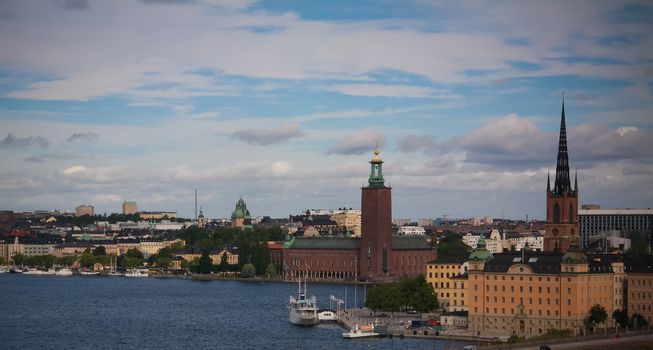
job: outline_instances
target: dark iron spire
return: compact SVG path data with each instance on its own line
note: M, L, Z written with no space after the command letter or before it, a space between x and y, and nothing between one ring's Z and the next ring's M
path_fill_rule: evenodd
M547 192L550 192L550 171L548 171L547 174Z
M558 151L557 158L556 175L553 193L558 195L566 192L568 193L572 192L569 170L568 151L567 142L566 127L564 103L564 94L563 92L562 108L560 130Z
M574 191L576 194L578 191L578 186L577 173L577 169L575 173Z

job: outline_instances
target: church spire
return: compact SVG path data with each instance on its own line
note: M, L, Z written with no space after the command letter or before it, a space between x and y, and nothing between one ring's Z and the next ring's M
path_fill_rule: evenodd
M578 184L577 175L577 171L576 169L575 175L574 188L574 192L577 193L578 191Z
M568 193L572 191L569 173L568 149L567 145L566 124L564 102L564 93L563 91L562 104L562 108L560 130L558 150L557 158L556 175L553 193L559 195L566 192Z
M550 171L548 171L547 174L547 193L550 192Z

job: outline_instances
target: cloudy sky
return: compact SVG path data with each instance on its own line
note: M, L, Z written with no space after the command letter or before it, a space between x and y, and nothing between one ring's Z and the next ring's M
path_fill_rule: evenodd
M145 0L96 1L92 0L4 1L0 6L0 210L71 209L82 203L93 204L99 213L119 212L123 200L135 200L142 210L175 210L185 217L194 216L194 188L199 190L199 202L208 217L228 217L241 194L253 215L281 217L310 208L360 207L360 187L366 183L375 138L380 145L386 183L393 187L393 216L402 218L492 216L544 218L547 171L554 171L562 95L565 91L571 168L578 171L581 203L596 203L605 208L653 207L653 6L650 2L588 1L365 1Z

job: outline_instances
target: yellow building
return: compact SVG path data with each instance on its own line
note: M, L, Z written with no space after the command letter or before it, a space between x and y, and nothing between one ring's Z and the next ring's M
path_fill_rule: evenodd
M627 268L627 309L629 318L636 313L640 314L648 321L649 325L653 325L653 258L649 257L648 258L635 261L629 261Z
M177 213L175 212L167 212L161 211L159 212L140 212L139 215L141 220L156 220L169 219L173 219L177 217Z
M469 310L469 329L477 334L507 338L512 335L529 337L546 333L550 329L568 329L578 333L584 332L585 322L591 307L596 304L602 305L610 316L623 298L621 284L625 277L623 263L608 255L588 256L573 247L564 255L558 253L529 251L499 254L493 256L480 254L478 250L470 255L468 276ZM609 326L613 320L608 317Z
M427 263L426 270L426 281L431 284L438 299L440 307L448 311L467 311L467 303L465 290L467 278L467 256L453 256L451 257L439 257L434 261Z
M345 210L345 211L331 215L331 219L336 222L338 226L343 226L353 233L354 236L360 237L361 233L361 214L360 210Z
M222 258L226 253L227 259L227 263L230 265L237 265L239 262L239 257L237 253L231 252L228 250L224 249L219 252L213 252L209 254L211 260L213 265L220 265ZM178 256L191 263L194 259L198 259L201 257L201 253L181 253L175 255Z
M80 205L75 208L75 216L79 217L81 216L88 215L93 216L94 214L94 207L91 205Z
M124 201L122 205L122 213L125 215L130 215L138 213L138 207L136 202L132 201Z

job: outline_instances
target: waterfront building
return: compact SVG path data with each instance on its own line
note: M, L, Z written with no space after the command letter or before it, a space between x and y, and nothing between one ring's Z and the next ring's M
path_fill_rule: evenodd
M236 204L235 209L232 213L231 218L231 228L241 228L251 226L251 215L244 201L241 197Z
M152 211L150 212L140 212L139 215L141 220L165 220L174 219L177 217L177 213L172 211Z
M591 242L615 235L621 235L633 233L640 233L646 235L648 241L652 241L653 237L653 209L602 209L597 205L583 205L581 209L578 213L582 246L587 247Z
M395 280L404 276L416 276L424 273L427 262L435 259L435 251L424 236L392 236L391 188L385 186L382 170L383 162L380 157L378 148L375 149L373 158L370 162L370 174L367 187L362 188L361 201L361 237L295 237L284 243L283 262L283 273L286 278L306 275L311 278L381 280Z
M237 252L228 249L219 250L213 251L209 253L209 257L211 260L213 265L219 265L224 257L226 257L227 264L233 266L238 265L239 261L239 256ZM201 253L197 252L184 252L175 255L178 257L190 263L190 262L201 257Z
M602 305L610 316L614 310L623 308L623 284L625 280L624 265L612 255L587 255L577 250L577 246L573 242L567 253L522 251L492 255L479 249L470 255L468 277L469 329L476 334L508 338L513 335L528 337L544 334L550 329L569 329L579 334L585 331L585 321L592 306L596 304ZM608 319L608 326L613 320Z
M640 314L648 321L649 325L653 325L653 256L639 256L632 260L626 261L627 287L627 299L626 309L629 317L636 313Z
M79 217L85 215L93 216L94 214L94 208L92 205L88 205L82 204L84 205L77 206L75 209L75 216Z
M125 215L130 215L138 213L138 207L136 202L132 201L124 201L122 205L122 213Z
M580 232L577 215L578 209L578 184L576 175L574 187L571 187L568 150L566 130L565 109L563 100L562 107L559 140L554 187L551 189L550 177L547 181L546 199L547 207L544 243L544 251L555 252L566 252L573 241L580 241Z
M410 235L425 235L426 231L424 227L418 226L400 226L397 231L397 235L401 236Z
M467 305L465 287L467 279L467 265L468 256L445 256L439 257L435 260L427 263L425 279L433 288L441 308L448 312L461 311L467 311Z

